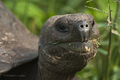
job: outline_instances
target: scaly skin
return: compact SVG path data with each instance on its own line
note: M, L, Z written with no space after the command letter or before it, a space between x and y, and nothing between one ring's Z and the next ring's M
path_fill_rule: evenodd
M39 80L72 80L76 72L82 70L92 58L96 56L98 46L97 43L99 43L99 32L96 24L93 17L92 16L87 14L83 14L79 13L80 14L71 14L54 16L47 20L43 26L41 30L39 44L39 63L38 61L39 67Z

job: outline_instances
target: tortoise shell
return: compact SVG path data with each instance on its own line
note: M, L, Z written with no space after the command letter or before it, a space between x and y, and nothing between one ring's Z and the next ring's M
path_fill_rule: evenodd
M11 70L11 69L23 64L32 60L36 58L37 58L38 54L37 48L38 46L37 47L38 43L38 39L39 41L38 37L30 33L25 27L11 12L0 2L0 75L2 75L2 74L7 72Z

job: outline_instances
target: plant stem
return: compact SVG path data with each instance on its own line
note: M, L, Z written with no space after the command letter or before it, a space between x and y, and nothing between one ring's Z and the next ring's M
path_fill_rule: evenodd
M15 11L15 7L17 3L17 0L14 0L13 3L12 9L11 9L13 13Z
M107 56L107 64L106 69L105 80L109 80L109 67L111 54L111 39L112 35L111 31L112 31L111 18L111 13L110 0L108 0L108 11L109 9L108 18L108 26L110 27L109 38L108 53Z
M116 30L117 29L116 24L118 13L117 13L119 9L119 2L117 2L116 12L114 18L113 24L113 28Z
M29 8L30 0L26 0L26 3L23 16L23 21L25 25L27 22L27 16ZM28 27L28 26L27 25L27 27Z

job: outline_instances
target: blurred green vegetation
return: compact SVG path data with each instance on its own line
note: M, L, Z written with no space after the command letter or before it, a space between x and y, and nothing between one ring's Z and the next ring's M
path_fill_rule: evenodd
M100 37L101 41L100 44L101 44L97 54L95 58L81 71L76 74L76 76L80 77L80 79L85 80L105 80L104 76L108 75L109 79L110 80L120 80L120 36L116 35L117 34L112 34L111 43L111 48L110 63L108 67L110 73L106 74L105 70L106 71L108 51L109 37L110 36L109 31L110 27L107 24L107 18L109 10L108 9L108 1L106 0L2 0L5 5L18 17L31 32L37 35L39 35L41 27L48 18L55 15L69 14L80 13L84 13L93 15L98 25L100 33ZM119 3L114 1L115 0L110 0L110 4L112 12L111 11L112 17L112 28L119 32L120 34L120 10L119 6L120 7Z

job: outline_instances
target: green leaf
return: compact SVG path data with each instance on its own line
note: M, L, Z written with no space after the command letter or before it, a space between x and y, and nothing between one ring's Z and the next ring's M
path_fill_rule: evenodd
M99 47L98 52L104 55L107 55L107 51L101 48L100 49Z

